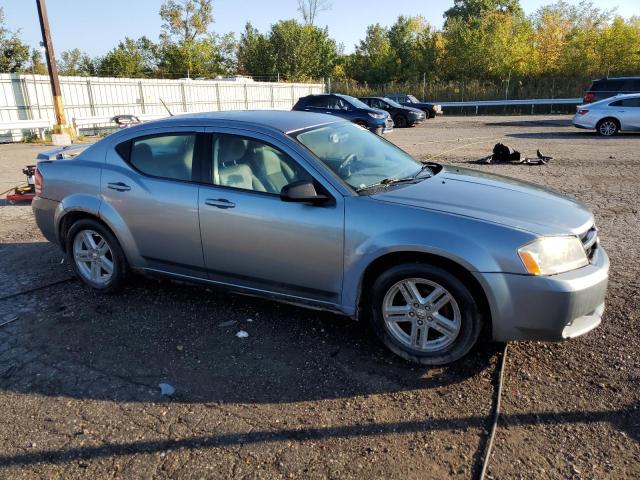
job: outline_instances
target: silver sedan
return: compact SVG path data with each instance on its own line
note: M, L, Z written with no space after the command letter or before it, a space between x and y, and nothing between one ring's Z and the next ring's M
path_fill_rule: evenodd
M602 136L611 136L615 135L620 131L636 131L640 130L640 94L630 94L626 95L621 95L589 104L579 106L573 119L573 123L577 128L594 129Z
M149 123L116 132L68 160L51 151L38 163L33 208L38 225L45 237L61 246L80 279L93 289L109 293L122 287L130 270L221 287L367 320L388 348L405 359L431 365L453 362L469 352L484 330L495 340L563 340L586 333L601 323L610 261L599 243L592 213L583 203L538 186L463 168L418 162L391 143L348 121L315 113L265 111L186 115Z

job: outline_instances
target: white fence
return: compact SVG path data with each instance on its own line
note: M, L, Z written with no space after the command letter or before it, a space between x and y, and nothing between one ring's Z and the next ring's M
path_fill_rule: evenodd
M259 109L269 109L288 110L301 96L324 92L324 85L215 80L175 80L86 77L60 77L66 116L69 123L76 119L85 119L91 117L110 117L120 114L128 114L148 116L167 115L161 99L174 114L191 112ZM35 75L0 74L0 142L21 140L24 130L19 127L8 129L9 121L21 125L20 120L47 120L53 124L55 119L50 84L47 76Z

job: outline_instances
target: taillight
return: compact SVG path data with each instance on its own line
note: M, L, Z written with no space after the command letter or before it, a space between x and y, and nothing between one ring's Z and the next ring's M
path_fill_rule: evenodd
M34 184L35 192L37 196L40 196L42 193L43 178L39 170L36 167L34 177Z
M584 115L588 113L590 111L586 109L581 109L577 110L577 112L579 115Z
M590 103L594 100L595 96L595 94L591 93L587 93L584 98L583 101L585 103Z

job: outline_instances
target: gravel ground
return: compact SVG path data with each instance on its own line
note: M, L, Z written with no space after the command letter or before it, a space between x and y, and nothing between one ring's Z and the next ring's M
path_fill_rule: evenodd
M389 478L470 478L477 474L480 453L485 444L500 346L482 345L452 367L426 369L406 363L384 350L366 326L332 315L172 282L133 277L125 293L100 297L73 280L18 296L9 295L70 276L59 250L45 242L35 227L30 207L4 204L0 202L0 325L0 352L0 478ZM579 197L593 208L612 267L607 309L602 326L585 337L563 344L521 343L509 345L502 415L489 471L492 478L640 478L640 342L638 338L640 229L640 136L624 135L609 140L572 128L567 117L530 117L444 117L417 128L397 130L387 137L419 158L467 166L537 182ZM486 155L498 140L534 157L536 148L556 158L548 166L478 165L469 162ZM0 150L0 192L22 180L20 170L42 147L27 145L1 145ZM161 397L159 383L168 383L177 389L173 397ZM236 338L238 330L248 331L249 338Z

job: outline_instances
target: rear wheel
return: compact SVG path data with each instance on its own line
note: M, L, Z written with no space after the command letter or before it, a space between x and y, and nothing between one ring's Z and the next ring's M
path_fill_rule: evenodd
M126 274L127 266L124 254L117 240L111 231L98 221L90 219L83 219L73 224L69 230L66 240L66 250L69 261L78 277L86 284L99 291L107 293L116 291L123 285Z
M478 305L467 287L455 276L440 268L424 264L404 264L392 268L381 275L373 285L371 299L371 319L375 332L387 347L402 358L426 365L440 365L454 362L469 352L478 339L483 324Z
M613 118L606 118L599 121L596 127L598 133L602 136L612 136L617 134L620 128L620 126L617 120Z

